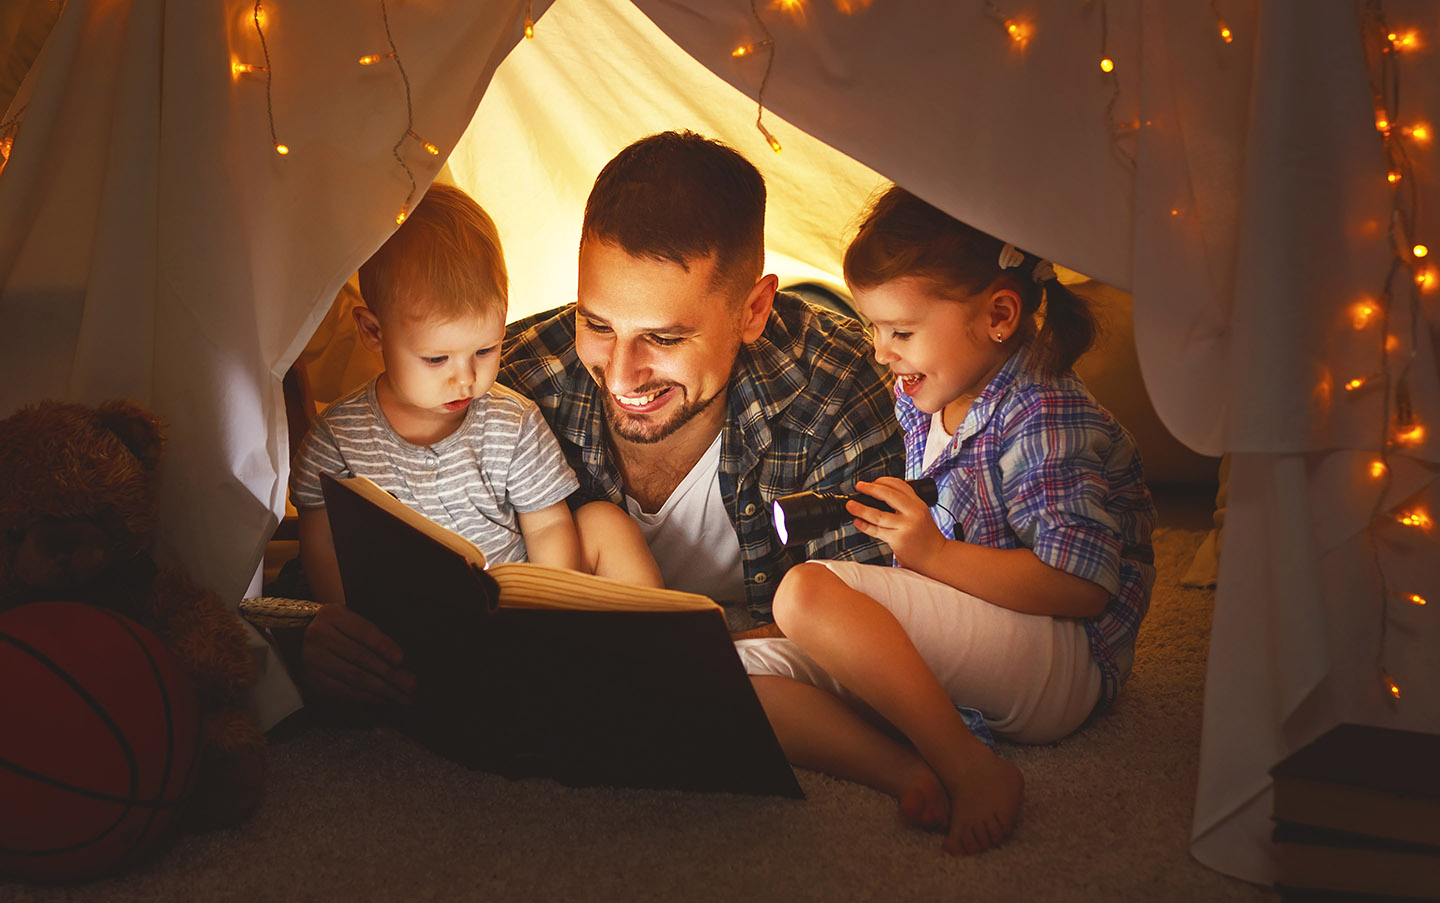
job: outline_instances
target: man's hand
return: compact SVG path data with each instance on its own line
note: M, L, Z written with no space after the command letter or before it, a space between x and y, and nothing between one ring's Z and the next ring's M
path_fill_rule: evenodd
M871 482L860 481L855 485L858 491L890 506L894 512L884 512L853 500L846 503L846 510L856 518L855 525L859 532L888 543L900 565L926 573L925 564L944 547L946 540L931 516L929 508L906 482L898 478L886 476Z
M416 675L399 667L403 659L403 653L399 646L372 623L341 604L327 604L321 606L304 632L301 656L309 688L320 693L368 703L410 703L417 684Z

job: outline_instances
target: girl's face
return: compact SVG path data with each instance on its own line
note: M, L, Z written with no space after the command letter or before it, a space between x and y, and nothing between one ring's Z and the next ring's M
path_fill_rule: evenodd
M975 295L956 294L930 279L906 276L869 288L853 290L858 309L870 321L876 361L889 367L901 388L923 412L934 414L952 406L961 417L946 417L947 427L953 430L973 400L999 371L1012 350L1008 341L1016 329L1009 299L1013 291L992 288Z

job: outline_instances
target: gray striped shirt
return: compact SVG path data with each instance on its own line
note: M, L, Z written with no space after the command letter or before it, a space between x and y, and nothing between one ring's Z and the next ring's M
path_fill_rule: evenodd
M394 432L381 410L373 379L367 385L339 399L324 412L306 436L291 466L290 499L297 508L324 507L318 474L323 471L338 477L365 476L412 508L475 543L491 562L527 560L526 550L516 513L540 510L566 498L579 484L535 403L497 383L485 395L472 400L459 429L431 446L411 445Z

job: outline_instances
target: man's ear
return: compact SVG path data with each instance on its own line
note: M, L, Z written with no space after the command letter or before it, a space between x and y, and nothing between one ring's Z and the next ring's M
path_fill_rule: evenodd
M381 328L378 318L368 307L356 306L352 311L361 343L367 350L377 353L381 352Z
M742 342L748 343L757 339L762 333L773 305L774 297L778 288L778 277L773 274L766 274L752 287L744 301L740 324L740 335Z

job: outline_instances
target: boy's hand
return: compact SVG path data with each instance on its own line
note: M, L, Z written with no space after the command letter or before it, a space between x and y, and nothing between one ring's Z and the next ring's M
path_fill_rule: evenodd
M885 512L853 500L847 502L846 510L856 518L855 525L860 532L887 543L902 566L927 574L926 563L944 547L946 540L933 520L929 508L904 480L886 476L872 482L860 481L855 485L858 491L890 506L895 511Z
M341 604L327 604L321 606L304 632L301 655L307 682L313 690L329 695L340 696L367 703L410 703L417 684L416 675L399 667L403 659L403 653L399 646L372 623Z

